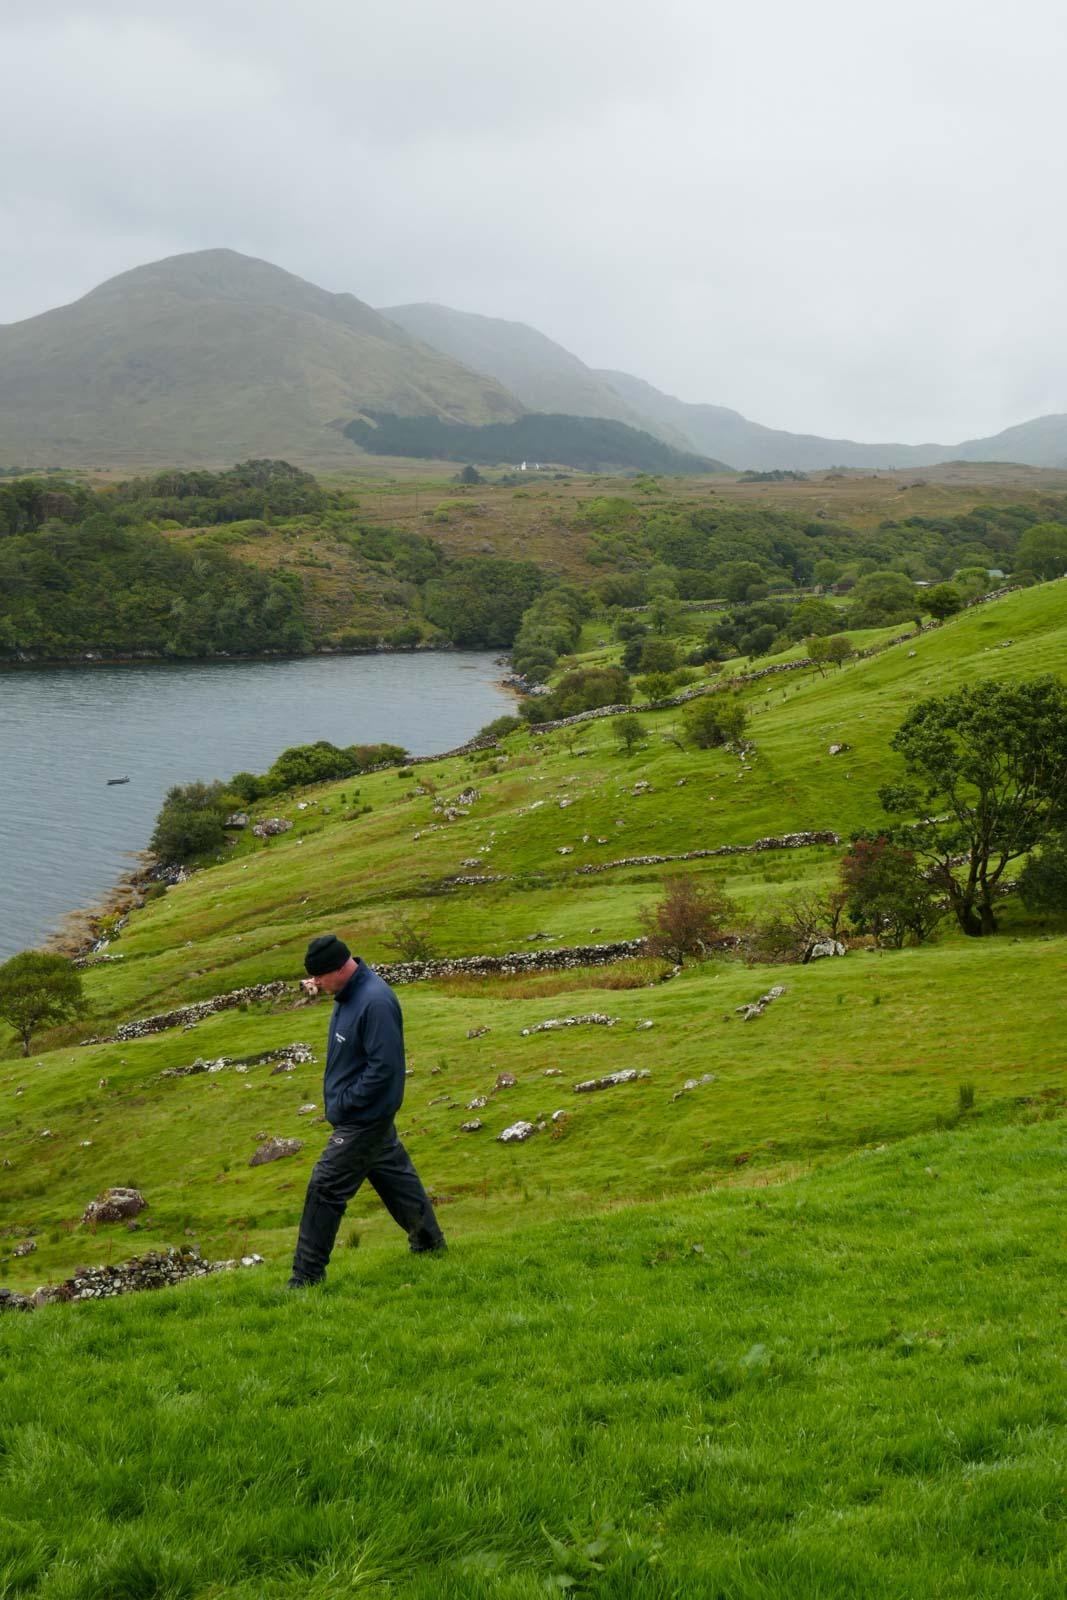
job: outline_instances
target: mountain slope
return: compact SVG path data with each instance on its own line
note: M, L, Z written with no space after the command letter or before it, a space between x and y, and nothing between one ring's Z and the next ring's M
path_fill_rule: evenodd
M1067 467L1067 413L1045 415L1011 427L993 436L966 441L952 450L953 459L972 461L1009 461L1027 465L1053 467Z
M351 458L351 451L331 424L369 406L471 422L513 419L523 408L494 381L475 375L438 351L427 349L352 295L329 293L275 266L228 250L210 250L161 260L115 277L72 304L0 329L0 460L222 462L250 455L275 455L307 461Z
M494 378L531 410L616 420L652 432L677 448L692 449L690 435L638 405L631 404L615 387L566 349L527 324L460 311L439 304L421 303L383 308L381 314L417 338L473 370Z
M664 424L684 433L698 450L728 459L742 469L822 469L836 466L885 468L932 464L952 458L956 451L936 444L912 446L895 443L868 443L846 439L833 439L765 427L726 407L684 402L662 392L645 381L619 371L601 371L599 376L613 386L628 402Z

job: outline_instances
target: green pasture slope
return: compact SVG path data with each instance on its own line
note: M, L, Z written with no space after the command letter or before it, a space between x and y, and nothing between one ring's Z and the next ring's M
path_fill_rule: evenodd
M402 917L425 928L441 954L466 954L633 937L669 866L575 868L810 829L850 830L878 822L877 787L895 771L887 740L914 699L975 678L1067 671L1065 586L1046 585L969 612L940 629L825 677L794 673L746 689L756 750L745 769L728 753L677 747L681 712L647 713L645 747L621 756L607 718L537 737L524 730L493 751L307 791L258 809L296 823L268 845L251 840L135 915L112 949L124 959L86 972L92 1016L0 1061L0 1282L16 1289L64 1276L73 1266L193 1238L210 1257L259 1250L266 1267L139 1297L0 1317L0 1595L86 1600L235 1596L526 1597L540 1594L776 1600L1053 1597L1064 1593L1062 1197L1067 930L1006 900L1002 935L968 942L946 928L935 945L790 968L713 961L663 983L653 961L500 980L455 979L403 989L412 1072L399 1125L440 1206L452 1250L443 1260L412 1260L372 1195L352 1205L327 1288L290 1301L281 1290L305 1181L323 1132L298 1108L321 1099L320 1066L161 1079L166 1068L307 1041L320 1057L327 1010L291 998L132 1042L79 1046L89 1032L253 982L297 976L308 936L335 927L373 962ZM754 916L833 877L840 850L828 846L694 862ZM149 1196L142 1229L86 1228L76 1219L101 1187L129 1182ZM261 1133L304 1137L299 1156L252 1170L246 1165ZM504 1125L562 1109L567 1117L518 1147L495 1142ZM644 1080L580 1097L574 1083L626 1065L649 1068ZM428 779L444 801L476 788L468 815L448 824L415 785ZM537 1021L596 1010L616 1023L523 1036ZM786 992L751 1024L734 1011L777 982ZM459 872L502 875L501 883L445 888ZM26 1230L38 1245L27 1260L5 1254ZM674 1099L686 1078L714 1079ZM492 1093L505 1068L519 1083Z

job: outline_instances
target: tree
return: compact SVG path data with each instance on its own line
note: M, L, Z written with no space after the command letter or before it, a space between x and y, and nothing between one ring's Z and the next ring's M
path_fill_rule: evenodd
M77 1014L85 1008L80 974L66 957L48 952L31 950L19 953L0 966L0 1017L12 1026L22 1042L22 1055L28 1056L32 1034L43 1025L64 1020Z
M914 706L889 743L903 758L910 782L882 787L879 798L889 814L920 814L920 822L899 837L926 863L930 880L946 896L964 934L986 936L998 928L993 902L1008 863L1030 853L1048 834L1067 823L1067 686L1047 675L1011 684L985 680L943 696L925 699Z
M486 482L484 476L471 464L466 464L455 477L453 481L465 485L480 485Z
M645 726L637 715L629 713L614 718L612 725L613 734L621 749L628 755L645 740Z
M677 647L672 640L661 638L646 638L642 643L638 664L642 673L670 673L678 666L679 656Z
M944 914L933 885L922 873L914 853L880 835L876 839L857 838L842 861L841 874L851 920L863 931L869 931L900 949L910 936L918 944L928 937Z
M790 612L786 630L790 638L796 640L806 636L832 635L841 625L842 617L837 607L827 600L809 596L798 602Z
M681 964L687 954L705 960L715 942L720 942L728 921L736 915L737 907L717 884L702 885L693 875L679 874L665 878L663 885L663 897L658 903L641 909L639 920L645 929L650 953Z
M229 808L229 795L219 781L209 783L195 782L185 786L175 786L167 791L150 840L150 849L159 861L166 863L187 863L202 854L219 848L225 841L225 818Z
M1067 527L1057 522L1038 523L1027 530L1020 541L1015 557L1015 567L1033 572L1043 579L1051 579L1067 574Z
M937 620L942 621L959 612L964 605L964 598L959 588L951 583L943 583L928 590L922 597L922 605L926 612Z
M705 749L714 748L741 739L747 727L748 716L743 704L735 698L720 694L699 697L688 705L684 714L684 723L687 736L697 748Z
M810 636L804 640L804 648L810 660L818 667L820 676L825 676L825 668L830 660L830 638L823 636Z
M734 561L723 564L715 573L723 597L733 603L743 603L764 598L767 592L767 578L762 568L756 562Z
M835 635L827 640L828 650L828 660L839 668L854 655L854 648L845 635Z
M907 620L916 614L916 590L912 580L899 572L887 571L875 571L859 579L852 593L852 625L858 627L880 627Z

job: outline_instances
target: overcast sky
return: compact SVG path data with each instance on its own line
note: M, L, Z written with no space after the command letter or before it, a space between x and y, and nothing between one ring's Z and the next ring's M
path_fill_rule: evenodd
M107 276L168 254L227 245L379 306L424 299L531 323L593 365L626 369L685 399L729 405L768 425L854 438L952 442L1067 406L1067 145L1063 117L1067 24L1063 0L747 0L537 0L182 0L2 0L1 19L0 321L14 321L76 298Z

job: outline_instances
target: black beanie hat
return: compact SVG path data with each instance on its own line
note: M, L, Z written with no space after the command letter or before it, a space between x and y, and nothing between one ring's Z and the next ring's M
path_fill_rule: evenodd
M312 939L307 947L304 962L306 972L311 976L320 976L334 972L343 967L350 957L350 949L334 934L327 934Z

